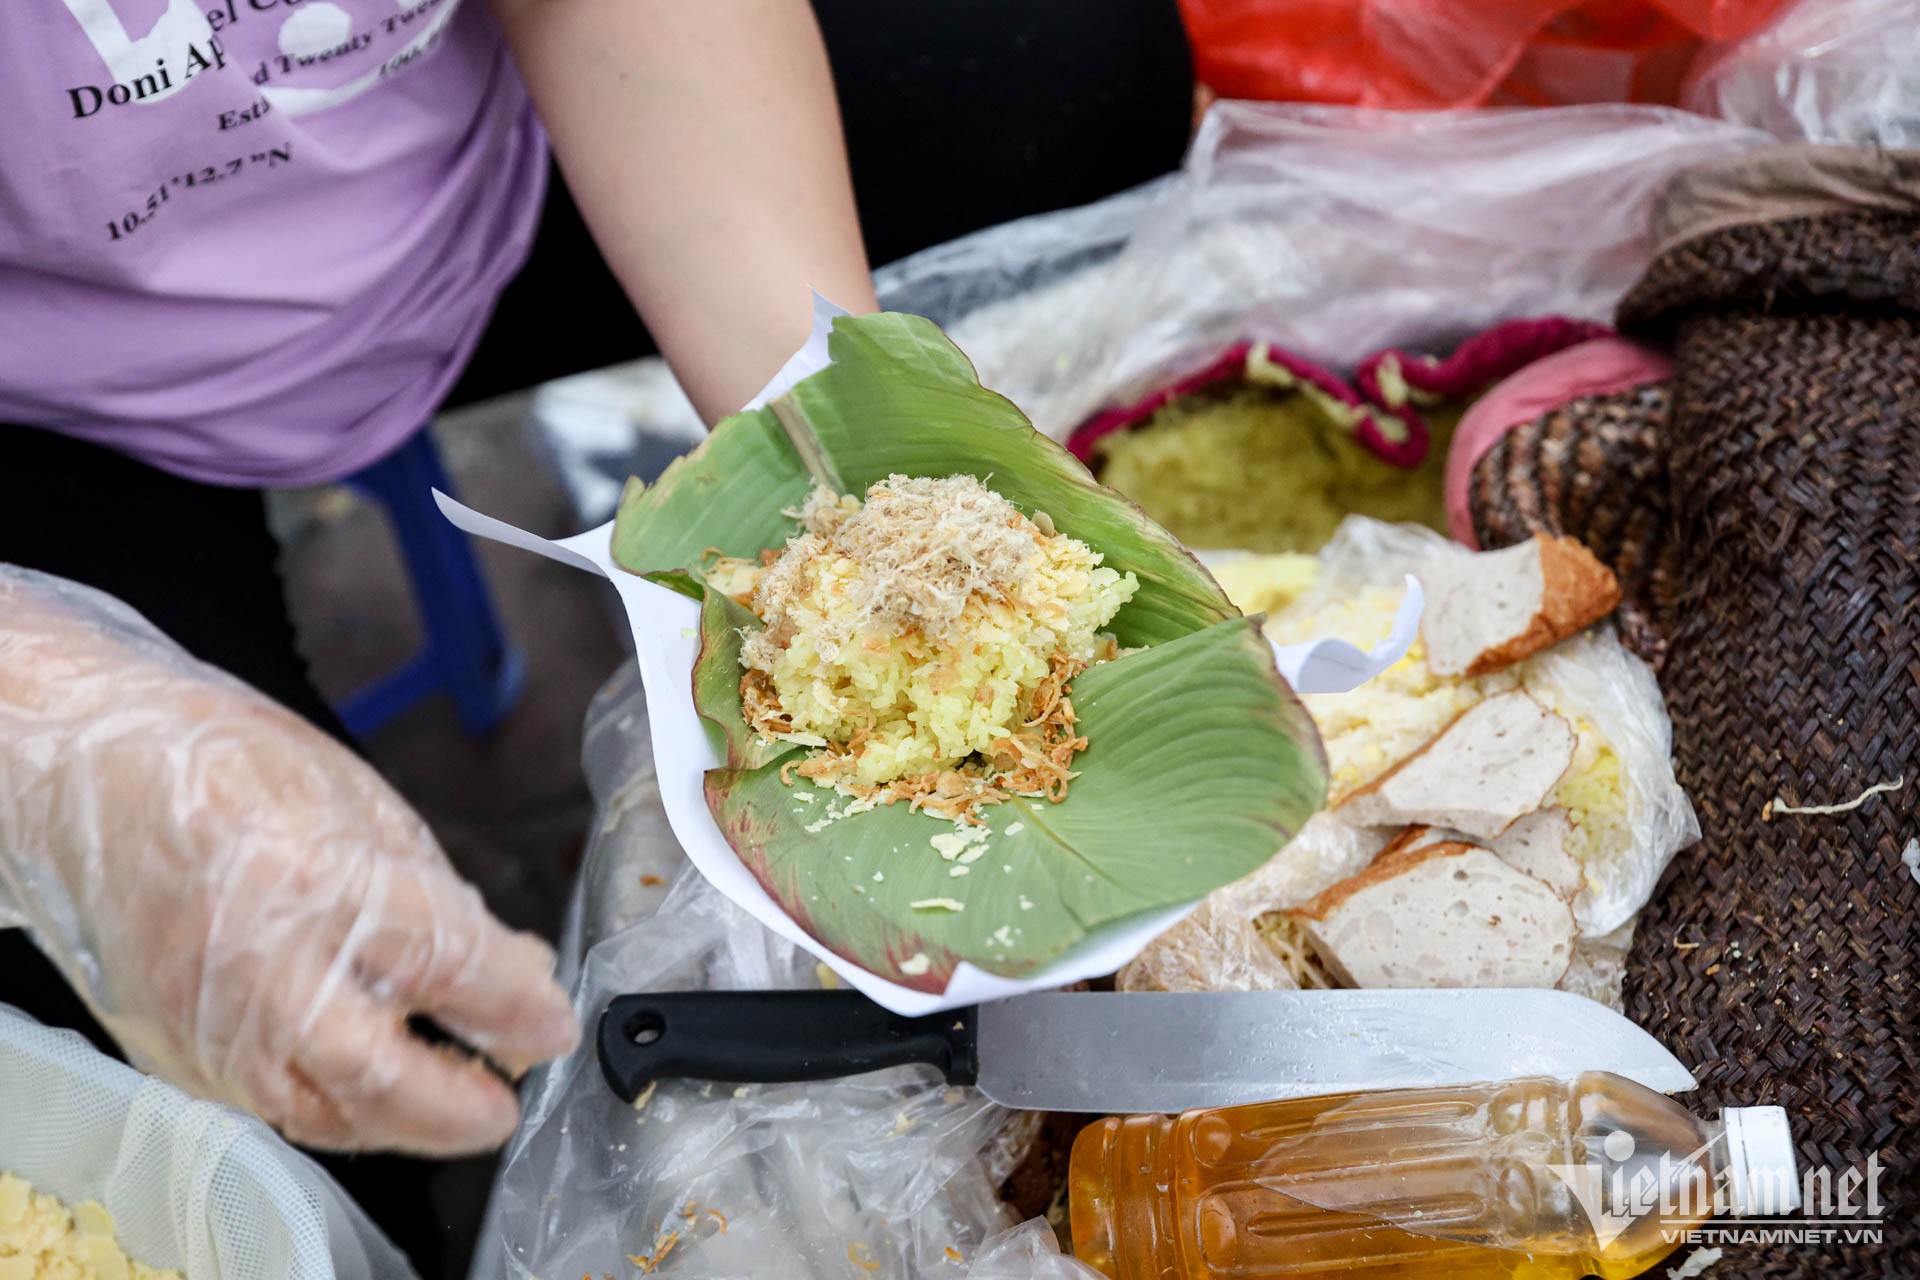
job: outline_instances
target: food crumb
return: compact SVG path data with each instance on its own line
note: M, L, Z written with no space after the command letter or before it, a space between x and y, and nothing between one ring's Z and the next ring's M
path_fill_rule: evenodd
M717 1209L708 1209L706 1214L717 1222L720 1234L727 1234L730 1225L727 1216Z
M1901 861L1916 883L1920 883L1920 838L1911 839L1903 850L1901 856Z
M907 976L919 976L929 972L931 965L930 958L923 952L919 952L900 963L899 968L900 972Z
M660 876L652 874L645 874L640 877L640 883L646 887L657 887L665 883L664 879Z
M849 1261L863 1270L871 1272L879 1270L881 1264L867 1256L867 1246L859 1242L849 1243L847 1254Z
M935 897L912 901L907 905L914 910L941 910L958 913L964 910L964 904L956 899L945 897Z
M1016 835L1025 830L1025 823L1017 821L1008 825L1005 829L1005 834L1010 835Z
M948 1259L957 1263L964 1262L964 1257L957 1249L952 1246L948 1246L944 1248L943 1253Z
M636 1096L632 1105L636 1111L644 1111L651 1100L658 1086L658 1080L650 1081Z

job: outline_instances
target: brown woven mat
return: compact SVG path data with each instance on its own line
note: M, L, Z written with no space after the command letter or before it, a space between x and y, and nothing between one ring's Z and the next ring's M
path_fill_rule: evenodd
M1623 570L1665 655L1661 677L1674 723L1676 767L1698 810L1705 838L1677 859L1643 915L1627 970L1627 1012L1680 1055L1701 1079L1696 1108L1775 1103L1788 1109L1802 1162L1842 1172L1877 1157L1885 1215L1881 1244L1730 1246L1712 1277L1920 1276L1920 1013L1912 972L1920 949L1920 887L1902 864L1920 802L1920 217L1850 212L1720 229L1664 252L1621 309L1624 329L1670 341L1676 366L1668 415L1652 396L1586 400L1521 430L1480 464L1473 505L1484 546L1502 545L1539 528L1578 534ZM1840 813L1798 815L1779 807L1848 803L1873 784L1904 783Z

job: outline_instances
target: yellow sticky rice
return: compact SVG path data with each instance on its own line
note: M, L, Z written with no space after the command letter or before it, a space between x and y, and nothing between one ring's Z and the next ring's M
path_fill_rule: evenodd
M1254 387L1223 393L1202 392L1176 398L1135 429L1108 436L1095 448L1099 479L1138 502L1149 515L1190 546L1273 552L1312 552L1324 544L1347 514L1362 514L1390 522L1416 522L1444 532L1446 527L1441 481L1448 446L1463 406L1449 405L1424 410L1433 438L1425 460L1411 471L1386 463L1358 443L1337 404L1305 394Z
M126 1257L116 1242L114 1222L103 1206L91 1200L70 1211L54 1196L35 1193L30 1184L15 1175L0 1172L0 1280L183 1280L178 1271L159 1271Z
M1106 655L1111 644L1101 631L1138 589L1135 577L1103 566L1103 557L1076 539L1055 532L1044 516L1036 523L970 477L915 482L895 475L868 490L868 504L891 493L926 495L942 510L965 510L947 500L957 494L1013 529L1030 548L997 595L973 589L933 628L908 603L891 611L899 616L878 627L870 619L875 589L898 585L875 580L901 570L848 552L864 516L863 503L849 496L824 506L817 498L802 515L809 527L781 553L789 591L770 601L763 587L783 567L732 564L724 577L709 576L723 590L745 601L769 626L743 651L743 665L766 672L793 732L776 736L809 745L859 743L850 781L872 786L955 766L971 755L985 754L1020 727L1033 694L1061 654L1083 667ZM926 572L924 558L906 573ZM971 526L953 531L964 541Z
M1627 791L1620 758L1589 719L1563 701L1552 687L1529 681L1530 663L1524 662L1488 676L1471 678L1439 677L1426 665L1424 643L1417 639L1405 657L1381 675L1349 694L1303 694L1302 700L1320 732L1331 766L1328 806L1334 806L1430 741L1463 711L1494 694L1520 688L1567 719L1576 733L1575 758L1548 803L1566 809L1574 825L1567 849L1582 862L1592 883L1595 869L1632 846ZM1282 645L1332 634L1365 649L1380 641L1390 630L1399 602L1399 591L1376 588L1269 621L1265 632ZM1275 590L1289 603L1310 589L1313 579L1299 562L1308 557L1257 557L1238 563L1234 573L1220 575L1223 588L1241 609L1274 608Z
M1221 561L1210 568L1213 576L1235 605L1247 614L1264 614L1270 618L1284 610L1317 583L1320 563L1315 556L1301 553L1281 553L1266 555L1251 555Z

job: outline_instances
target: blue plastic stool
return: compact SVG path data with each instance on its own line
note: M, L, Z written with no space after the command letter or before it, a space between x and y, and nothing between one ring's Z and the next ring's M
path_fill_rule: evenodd
M335 709L354 736L364 738L429 696L444 692L453 699L464 731L472 738L487 734L511 711L525 683L524 658L507 644L468 537L449 523L432 501L431 489L454 492L429 433L422 429L393 453L346 479L345 483L384 506L400 547L427 639L421 651L401 667L344 699Z

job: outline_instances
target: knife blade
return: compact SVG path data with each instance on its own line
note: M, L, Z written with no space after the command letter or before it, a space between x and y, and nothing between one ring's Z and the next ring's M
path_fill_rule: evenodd
M771 1083L837 1078L910 1063L931 1064L953 1084L976 1086L993 1101L1019 1109L1108 1113L1153 1113L1354 1091L1445 1086L1528 1076L1567 1077L1594 1070L1613 1072L1665 1093L1692 1089L1696 1081L1682 1064L1646 1032L1610 1009L1572 993L1537 989L1347 990L1192 993L1037 993L922 1018L901 1017L851 991L685 992L625 995L611 1001L599 1024L598 1047L603 1074L616 1094L631 1102L654 1080L676 1078Z

